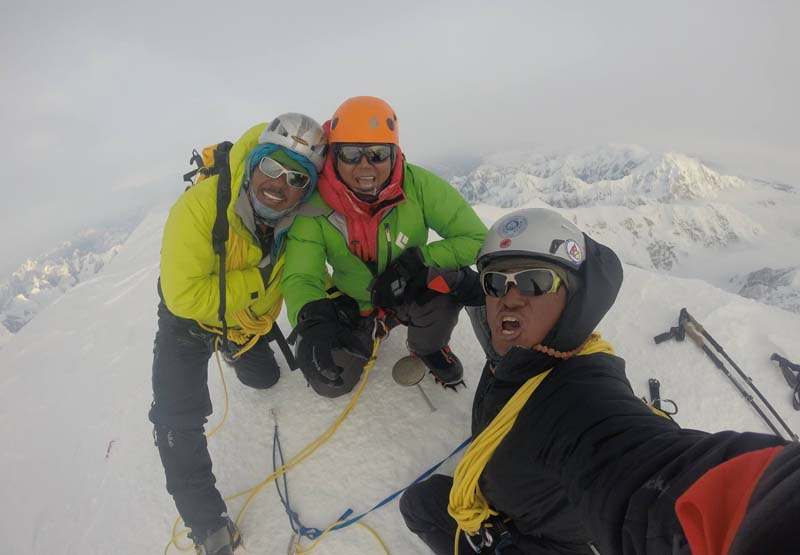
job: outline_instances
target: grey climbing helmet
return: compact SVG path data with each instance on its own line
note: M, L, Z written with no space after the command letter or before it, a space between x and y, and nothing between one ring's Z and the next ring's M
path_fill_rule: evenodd
M477 264L478 270L482 271L488 265L503 259L519 259L532 258L563 267L577 274L586 258L586 246L584 234L570 221L554 211L541 208L527 208L514 211L498 220L491 228L478 255Z
M258 140L259 144L269 143L282 146L308 159L316 168L318 172L322 170L328 145L325 131L316 121L305 115L297 113L287 113L276 117L263 130Z

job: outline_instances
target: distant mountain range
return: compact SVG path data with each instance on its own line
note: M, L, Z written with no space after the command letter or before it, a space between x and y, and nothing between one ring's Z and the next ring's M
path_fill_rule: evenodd
M15 333L28 323L41 309L54 301L69 289L97 274L114 257L129 234L131 229L110 228L112 229L87 229L71 240L63 243L53 250L35 258L29 259L18 268L8 279L0 285L0 325L0 345L9 338L9 333Z
M453 178L453 183L471 203L479 202L502 207L520 206L536 198L554 207L571 208L594 205L639 206L653 204L716 198L722 191L745 187L747 182L737 177L721 175L695 159L679 153L651 154L638 146L611 146L564 153L507 153L491 156L466 176Z
M556 208L597 239L612 246L625 262L644 268L686 277L696 277L751 298L800 313L800 281L797 277L800 262L800 191L792 185L745 179L720 173L693 157L678 153L652 153L636 145L614 145L566 152L528 151L489 156L465 175L452 177L451 182L472 204L481 203L503 208L539 206ZM717 263L724 258L727 265Z

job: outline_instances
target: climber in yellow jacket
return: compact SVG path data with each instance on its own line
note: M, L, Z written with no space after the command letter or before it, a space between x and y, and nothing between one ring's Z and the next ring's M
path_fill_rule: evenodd
M218 173L187 189L171 209L164 229L159 286L158 329L154 345L153 380L154 399L149 416L155 427L155 439L166 474L167 486L199 552L205 555L229 555L241 539L227 515L225 503L216 487L203 427L212 410L207 383L207 364L218 345L242 384L259 389L270 388L279 379L279 369L267 337L282 306L280 286L285 246L283 237L302 203L314 193L327 148L326 134L318 123L303 114L289 113L251 128L232 146ZM226 212L228 226L218 223L218 193L229 179L230 197ZM223 226L224 245L215 238L214 225Z

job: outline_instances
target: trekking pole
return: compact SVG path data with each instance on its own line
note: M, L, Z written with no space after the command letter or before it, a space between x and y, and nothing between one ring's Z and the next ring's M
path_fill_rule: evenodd
M798 437L780 416L774 408L755 385L752 380L730 357L722 347L705 329L694 317L689 314L686 308L681 308L681 318L684 318L696 328L708 342L712 344L714 347L733 368L759 398L780 424L788 433L790 437L793 441L798 441ZM776 429L776 435L782 436L777 431Z
M800 364L795 364L780 355L774 352L769 359L777 362L789 386L793 388L792 399L792 405L795 410L800 410Z
M704 337L696 328L691 319L685 323L685 332L706 354L710 358L717 368L721 370L736 387L742 395L753 407L762 419L769 426L776 436L782 437L779 431L762 410L755 402L753 398L735 378L724 364L706 344Z
M686 332L685 329L685 325L688 318L688 312L680 311L679 320L678 325L670 328L669 331L659 334L653 338L655 343L659 344L670 339L674 338L678 341L684 341Z

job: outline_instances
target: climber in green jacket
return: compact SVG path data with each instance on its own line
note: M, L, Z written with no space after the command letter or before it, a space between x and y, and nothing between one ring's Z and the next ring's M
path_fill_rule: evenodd
M462 381L463 367L448 345L462 306L459 302L460 269L473 264L488 230L469 204L450 184L428 171L406 162L398 143L397 116L384 100L372 97L354 97L344 102L325 125L330 147L319 181L319 189L308 202L320 211L319 215L296 217L287 237L286 264L281 284L290 322L295 326L297 361L310 385L321 395L335 397L351 391L359 379L372 347L376 321L388 327L398 324L408 325L408 347L443 385L453 387ZM356 354L361 363L347 364L348 354ZM441 239L428 243L429 230L435 231ZM329 278L326 264L333 269Z

